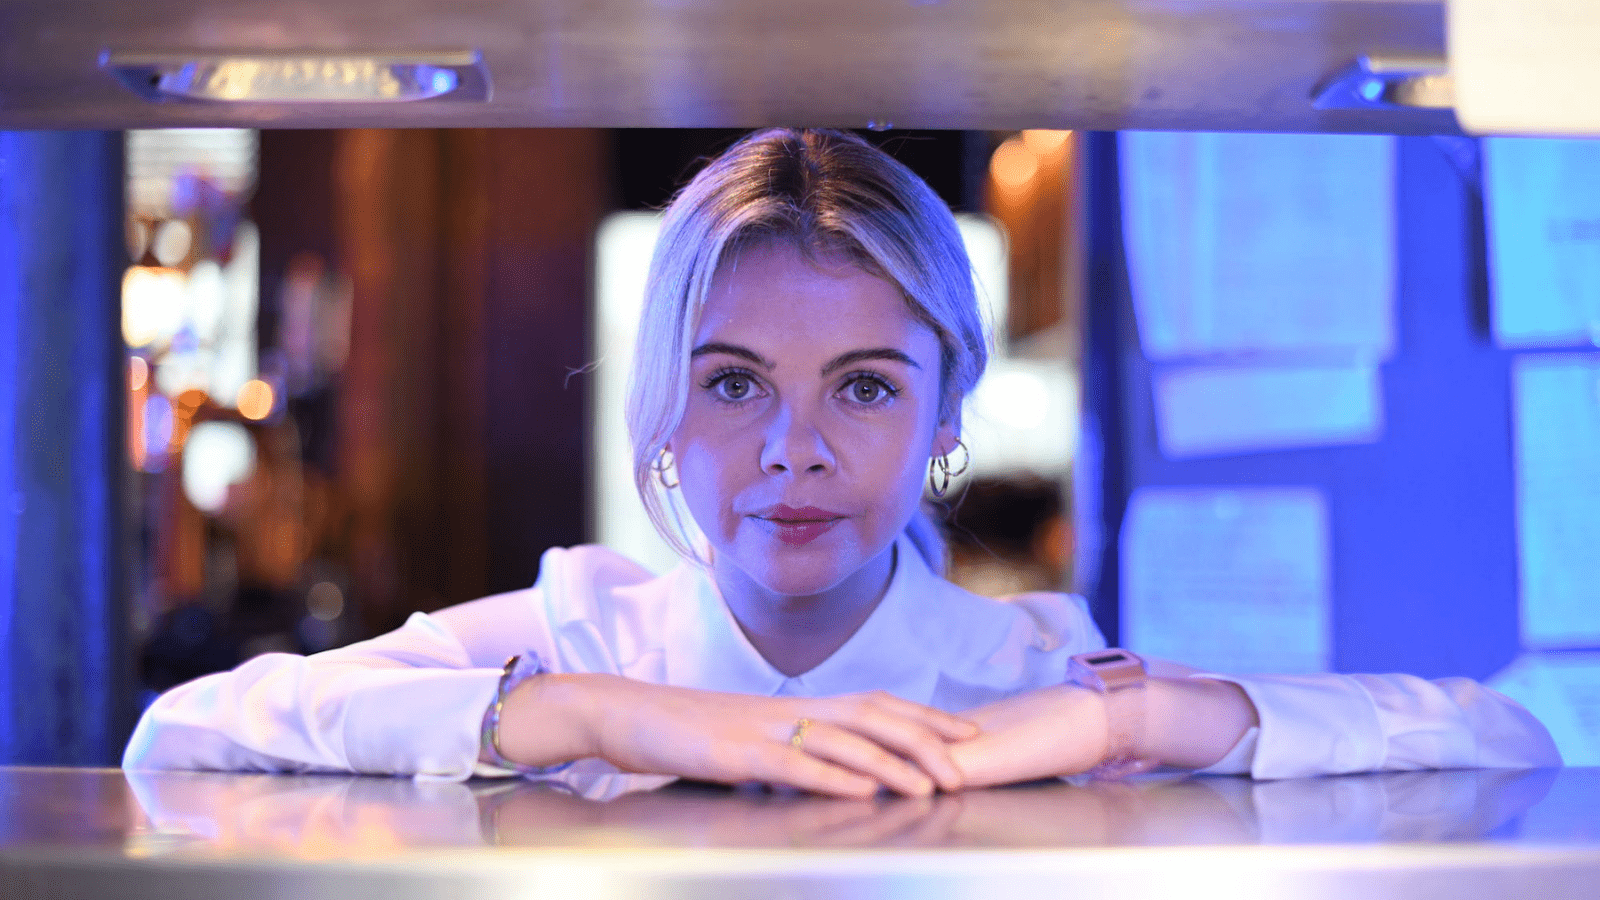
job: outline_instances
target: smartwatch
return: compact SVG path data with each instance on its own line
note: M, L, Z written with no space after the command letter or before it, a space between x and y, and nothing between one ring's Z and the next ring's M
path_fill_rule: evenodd
M1137 655L1119 647L1073 655L1069 660L1068 683L1102 693L1106 710L1108 734L1106 756L1088 773L1095 778L1114 779L1153 768L1159 761L1137 755L1145 732L1146 663Z

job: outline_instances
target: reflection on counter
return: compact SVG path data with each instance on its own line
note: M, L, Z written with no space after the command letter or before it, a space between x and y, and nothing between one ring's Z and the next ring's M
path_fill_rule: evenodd
M124 849L131 857L274 853L309 859L380 855L416 848L499 846L515 847L754 848L902 847L1021 848L1518 840L1535 821L1539 841L1600 837L1600 813L1589 803L1600 788L1600 770L1470 770L1382 774L1264 782L1228 777L1153 777L1132 782L1044 783L915 799L893 797L856 801L681 783L666 786L664 777L595 773L548 781L483 781L448 783L356 776L291 776L206 773L125 773L135 802ZM7 772L11 789L27 783Z
M842 800L593 772L554 781L429 782L384 777L0 768L0 895L9 900L337 898L558 897L569 900L664 896L687 900L838 900L841 896L942 898L1068 896L1300 899L1308 897L1592 900L1600 862L1600 769L1424 771L1277 781L1155 775L1124 783L1049 782L915 799Z

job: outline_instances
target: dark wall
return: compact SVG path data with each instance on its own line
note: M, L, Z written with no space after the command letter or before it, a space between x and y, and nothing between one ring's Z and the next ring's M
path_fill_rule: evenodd
M132 672L128 658L120 515L126 476L121 454L124 410L119 288L125 257L122 216L122 135L115 133L0 133L0 764L106 765L116 762L131 725Z
M543 549L586 539L586 389L571 373L587 363L593 230L611 203L610 153L604 132L580 130L479 130L262 132L261 177L253 207L262 231L263 343L271 342L278 286L293 257L309 250L349 278L353 293L349 359L321 401L308 396L295 405L308 463L321 467L334 484L340 515L323 547L348 565L365 634L394 627L412 610L434 608L533 583Z

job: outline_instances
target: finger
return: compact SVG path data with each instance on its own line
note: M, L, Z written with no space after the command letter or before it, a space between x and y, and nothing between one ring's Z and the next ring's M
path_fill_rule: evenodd
M808 731L802 748L794 752L828 761L871 778L899 793L909 796L925 796L933 792L934 782L922 769L886 749L884 745L849 729L830 724L817 723Z
M867 799L874 798L885 784L864 773L831 763L822 758L785 745L767 745L758 755L747 777L774 785L785 785L818 794L844 798ZM807 738L809 743L818 729L814 725Z
M948 741L958 741L973 738L982 731L979 725L965 718L939 709L910 701L886 692L878 692L868 695L873 703L898 716L916 722L932 730Z
M846 725L875 743L892 750L912 762L935 781L945 791L959 790L964 782L961 770L956 764L952 752L952 744L920 722L900 717L877 705L867 707Z

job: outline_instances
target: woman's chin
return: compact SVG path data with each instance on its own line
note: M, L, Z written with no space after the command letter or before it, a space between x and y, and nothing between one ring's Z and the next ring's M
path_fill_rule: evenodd
M831 571L825 573L818 571L818 567L809 567L801 571L768 570L757 574L752 573L752 579L762 589L770 594L791 597L810 597L826 593L844 580L842 573Z
M860 592L874 596L880 593L892 570L892 556L886 553L893 537L882 540L883 546L865 545L860 535L849 529L834 529L815 540L799 544L783 542L764 532L740 535L738 539L716 547L713 566L723 572L719 577L725 588L741 583L769 596L804 598L832 594L842 588L853 590L859 580Z
M793 547L787 552L780 551L764 553L748 567L741 565L742 574L753 586L769 595L798 598L817 597L832 594L843 588L875 596L880 593L891 571L889 567L874 564L880 557L860 553L853 547L835 547L827 550L818 547L796 552Z

